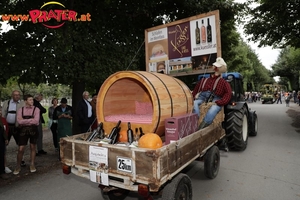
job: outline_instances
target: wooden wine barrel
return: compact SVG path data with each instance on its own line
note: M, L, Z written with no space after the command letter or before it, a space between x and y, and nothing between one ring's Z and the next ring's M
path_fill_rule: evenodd
M141 127L144 133L151 132L163 136L165 130L164 126L166 118L178 116L191 113L193 108L193 100L192 95L188 87L180 80L164 74L141 71L120 71L108 77L101 87L97 99L97 117L98 123L103 122L103 126L106 134L109 134L112 128L116 125L118 120L122 121L120 126L122 130L127 130L127 123L130 122L132 130L135 132L137 128ZM150 115L150 121L142 118L142 117ZM137 122L131 118L138 117ZM124 115L128 115L129 116L124 118Z

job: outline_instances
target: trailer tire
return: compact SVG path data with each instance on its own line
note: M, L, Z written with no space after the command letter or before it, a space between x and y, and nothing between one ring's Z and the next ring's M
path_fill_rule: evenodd
M241 110L231 110L226 114L225 119L225 128L226 134L228 141L228 146L230 150L237 151L241 151L245 150L247 146L248 136L248 114L247 109L244 105Z
M250 114L249 132L249 136L257 136L258 128L258 120L257 115L255 112Z
M123 200L128 196L129 192L129 190L121 189L112 190L108 192L104 192L102 188L101 190L101 194L104 200Z
M192 200L192 186L191 179L185 174L181 173L179 174L169 182L167 182L167 183L163 189L162 194L162 200L179 200L183 199L188 200Z
M204 173L206 177L210 179L214 179L217 175L219 170L220 162L220 155L219 148L216 146L212 146L206 153L204 157Z

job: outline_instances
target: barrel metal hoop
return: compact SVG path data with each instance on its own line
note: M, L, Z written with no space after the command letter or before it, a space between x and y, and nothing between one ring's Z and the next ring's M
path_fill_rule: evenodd
M168 89L166 85L162 80L162 79L158 77L158 76L153 73L152 75L153 75L158 78L165 87L170 98L171 110L170 108L171 112L171 116L172 118L174 114L173 109L173 102L172 97L169 90Z
M178 81L178 79L174 78L174 79L178 84L181 88L185 95L186 101L187 106L185 107L187 108L186 113L189 113L189 106L188 101L187 94L183 87L182 86Z

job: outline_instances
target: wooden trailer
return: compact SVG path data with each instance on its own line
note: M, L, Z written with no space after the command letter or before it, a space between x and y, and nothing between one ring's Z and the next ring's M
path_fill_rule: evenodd
M193 132L191 127L199 127L197 121L186 123L179 128L184 131L191 130L190 134L177 140L165 143L161 148L153 150L130 145L118 144L114 145L102 142L86 141L91 133L84 133L60 139L60 154L64 173L73 173L99 184L104 199L124 199L129 191L135 191L147 199L151 199L152 194L162 195L162 199L167 200L182 197L178 199L192 199L191 179L187 175L179 173L190 163L203 157L204 163L204 173L209 178L215 178L218 174L220 159L219 149L216 145L225 135L225 130L221 127L224 120L224 113L222 109L215 118L213 124L201 130ZM158 134L165 142L165 121L171 117L175 117L192 114L193 102L192 96L186 85L177 79L163 74L135 71L116 72L107 79L101 88L97 100L97 114L98 122L102 122L107 134L115 125L118 119L122 116L121 130L127 130L127 122L131 122L133 128L142 127L144 131ZM137 101L149 105L143 108L149 111L141 114L136 107ZM202 103L200 107L201 113L205 113L209 106ZM146 114L149 118L146 123L140 118ZM202 121L203 115L198 119Z
M188 196L187 199L192 199L192 190L190 180L187 175L179 174L185 167L195 160L204 156L204 173L209 178L214 178L218 172L220 159L219 150L215 144L225 136L225 132L220 123L216 122L208 127L198 131L186 137L155 150L134 147L114 145L83 141L88 137L89 133L82 134L64 138L60 141L62 163L66 166L70 167L72 173L85 178L90 179L91 164L89 158L89 150L90 146L100 147L106 149L108 161L107 165L97 168L100 178L102 174L107 174L108 179L105 184L101 184L103 180L98 181L101 185L102 195L109 197L106 199L124 199L128 191L134 191L142 193L143 185L150 194L162 191L162 199L168 200L177 195L183 195ZM175 187L179 187L180 180L184 180L187 190L177 191Z

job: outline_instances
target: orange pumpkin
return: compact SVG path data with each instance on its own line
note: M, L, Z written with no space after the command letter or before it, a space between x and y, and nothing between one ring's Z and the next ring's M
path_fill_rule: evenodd
M158 135L154 133L147 133L141 137L138 142L138 147L144 148L155 149L159 148L163 146L163 143L159 135Z
M128 142L128 140L127 131L125 130L123 130L119 132L119 137L118 141L121 142Z

